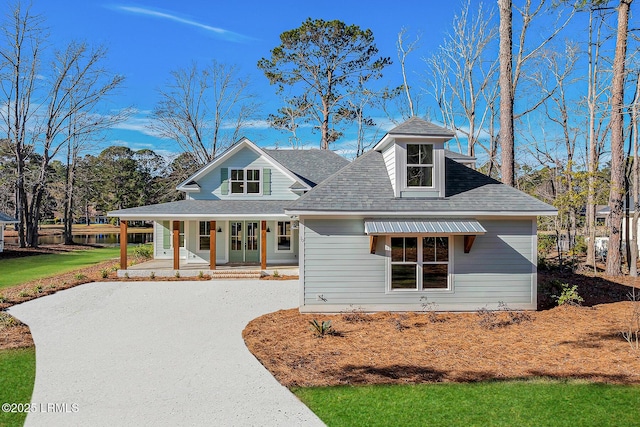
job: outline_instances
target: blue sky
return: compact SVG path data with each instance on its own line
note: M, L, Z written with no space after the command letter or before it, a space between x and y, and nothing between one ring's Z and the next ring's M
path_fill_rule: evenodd
M168 83L170 70L186 67L194 61L205 63L213 59L228 64L237 64L243 73L251 77L254 90L264 103L264 117L279 106L275 90L255 65L260 58L269 56L270 50L279 44L279 35L284 31L298 27L307 18L337 19L372 30L381 55L391 57L395 63L385 71L384 82L392 86L401 84L400 67L397 60L395 43L399 29L406 26L410 35L422 33L420 49L409 58L410 77L417 86L425 74L426 67L422 58L430 55L442 41L461 5L460 0L448 1L407 0L397 3L375 0L366 1L315 2L283 0L276 2L250 0L242 2L199 0L171 1L120 1L108 2L80 0L33 0L32 10L44 16L52 38L51 43L58 47L73 39L84 40L92 44L104 44L109 50L107 68L126 77L125 86L113 101L113 108L132 106L138 111L132 118L107 134L106 145L121 144L135 149L149 148L164 154L180 151L172 142L154 137L145 128L149 114L158 100L157 89ZM272 146L278 141L286 141L287 134L263 127L246 131L246 136L263 146ZM319 135L314 135L308 146L319 146Z

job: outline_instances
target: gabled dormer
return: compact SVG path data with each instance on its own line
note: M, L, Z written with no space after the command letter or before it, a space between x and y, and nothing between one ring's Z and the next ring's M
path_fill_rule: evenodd
M413 117L400 125L390 130L373 149L383 154L385 164L396 198L443 198L445 194L445 142L456 136L453 132L416 117Z
M187 200L295 200L347 164L347 160L330 151L313 149L309 150L263 149L246 138L242 138L213 161L178 185L177 190L185 192Z
M210 163L201 169L178 186L177 190L185 192L187 199L206 200L218 199L225 200L254 200L259 199L270 200L293 200L311 189L310 185L273 158L267 151L262 149L248 139L243 138Z

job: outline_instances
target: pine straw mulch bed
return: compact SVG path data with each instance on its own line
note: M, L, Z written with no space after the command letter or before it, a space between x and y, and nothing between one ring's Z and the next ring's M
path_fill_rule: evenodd
M638 279L592 277L585 274L557 273L539 276L541 293L552 292L558 281L578 285L578 290L585 300L582 307L567 305L536 312L480 311L473 313L387 313L364 314L356 310L335 315L300 314L297 309L284 310L262 316L250 322L243 333L246 345L262 364L285 386L317 386L443 382L469 382L493 379L512 379L536 377L575 378L598 382L640 384L640 350L634 350L620 333L629 327L635 306L639 305L628 300L627 295ZM319 322L330 320L335 334L317 338L311 330L310 322L313 318Z

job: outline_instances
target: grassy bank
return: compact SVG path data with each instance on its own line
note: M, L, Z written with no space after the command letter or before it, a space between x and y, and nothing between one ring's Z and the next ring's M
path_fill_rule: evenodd
M94 265L107 260L119 257L119 247L109 247L75 251L70 251L65 253L30 256L9 259L5 259L0 262L0 289L2 289L13 286L33 280L42 279L75 270Z
M30 403L35 379L35 347L22 349L0 350L0 404L23 404ZM26 412L7 412L3 409L0 413L0 426L23 426L26 416Z
M519 381L464 383L344 387L293 388L293 392L329 426L387 426L392 425L415 426L578 426L615 425L640 426L640 386L609 385L579 382L538 380L534 381Z

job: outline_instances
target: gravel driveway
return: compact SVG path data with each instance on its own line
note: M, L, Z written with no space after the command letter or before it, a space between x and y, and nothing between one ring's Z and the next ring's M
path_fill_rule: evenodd
M42 409L28 415L26 426L70 426L74 425L111 426L205 425L210 426L308 426L323 425L321 421L293 395L278 383L247 350L240 334L248 321L262 314L296 306L298 301L298 281L229 280L227 281L90 283L12 307L10 313L30 326L36 346L36 379L32 402Z

